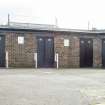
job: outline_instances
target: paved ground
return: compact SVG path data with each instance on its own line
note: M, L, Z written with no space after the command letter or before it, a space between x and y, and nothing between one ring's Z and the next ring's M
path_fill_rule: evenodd
M105 105L105 73L104 69L69 69L64 70L42 69L38 70L32 69L11 69L7 70L5 69L1 69L0 72L0 105Z

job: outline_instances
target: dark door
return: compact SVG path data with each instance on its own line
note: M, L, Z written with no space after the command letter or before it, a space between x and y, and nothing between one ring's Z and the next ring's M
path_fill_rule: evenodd
M92 67L93 63L93 43L92 39L88 39L82 38L84 39L80 39L80 67Z
M50 37L38 37L37 41L38 49L37 47L38 51L37 54L38 52L38 67L53 67L54 65L54 39Z
M5 67L5 37L4 36L0 36L0 67Z
M105 39L103 39L102 42L102 65L105 69Z
M45 40L43 38L39 38L37 39L37 43L38 49L37 47L38 60L38 67L42 67L44 65L44 61L45 51Z

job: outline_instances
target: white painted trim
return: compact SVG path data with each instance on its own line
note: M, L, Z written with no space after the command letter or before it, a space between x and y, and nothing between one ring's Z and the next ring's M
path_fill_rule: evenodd
M10 67L8 65L8 51L6 51L6 68Z
M56 67L58 70L59 66L59 54L57 53L55 53L55 57Z
M37 70L37 53L34 53L34 55L35 67Z
M59 56L57 52L56 56L57 64L57 70L59 67Z

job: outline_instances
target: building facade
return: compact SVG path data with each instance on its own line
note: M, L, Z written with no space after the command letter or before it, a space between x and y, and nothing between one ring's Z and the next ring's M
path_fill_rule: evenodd
M20 68L22 67L27 68L25 67L34 68L36 67L41 68L56 68L57 66L57 61L56 54L58 54L58 64L59 68L78 68L83 67L100 68L105 67L105 33L104 31L92 30L70 30L58 28L50 29L39 29L21 28L1 27L0 30L0 67L6 67L8 64L8 67L13 67ZM34 55L37 54L37 56Z

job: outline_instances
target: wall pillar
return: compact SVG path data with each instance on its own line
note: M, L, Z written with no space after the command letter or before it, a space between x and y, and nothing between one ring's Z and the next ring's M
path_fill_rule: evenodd
M102 40L98 38L94 38L96 39L93 39L93 67L101 67L102 65Z
M77 68L75 67L80 67L80 42L78 41L80 41L78 37L72 37L71 40L71 58L70 59L71 63L71 67Z

